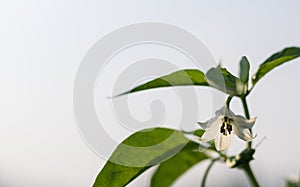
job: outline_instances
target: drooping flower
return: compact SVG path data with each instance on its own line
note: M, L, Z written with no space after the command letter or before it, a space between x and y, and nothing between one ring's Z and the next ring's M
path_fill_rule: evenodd
M237 135L241 139L245 141L251 141L256 137L251 134L250 130L253 126L257 118L247 119L240 115L235 115L228 107L223 107L219 110L215 112L216 116L207 121L203 123L199 122L198 123L205 131L205 132L200 139L201 141L206 142L210 141L214 139L216 148L219 151L227 150L231 146L232 138L233 134Z

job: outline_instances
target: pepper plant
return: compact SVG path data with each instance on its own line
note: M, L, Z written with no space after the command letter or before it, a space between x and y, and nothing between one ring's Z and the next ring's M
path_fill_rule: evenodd
M93 187L117 187L124 186L128 184L152 166L159 165L152 176L150 186L153 187L166 187L172 185L176 180L179 177L193 166L205 160L210 159L211 161L202 179L201 186L205 186L206 180L208 173L212 166L216 161L225 163L231 168L235 168L243 170L247 176L252 186L256 187L260 186L250 166L250 162L254 159L255 150L250 142L257 136L252 134L252 128L256 121L256 117L251 117L248 109L247 98L258 82L268 73L275 68L300 56L300 47L289 47L272 55L261 64L255 74L251 78L249 75L250 64L247 57L243 56L240 61L240 69L239 76L235 76L226 69L220 66L211 68L205 73L197 69L184 69L158 78L136 87L121 95L157 88L179 86L202 86L215 88L227 95L227 99L216 113L215 117L204 122L198 122L200 128L192 132L186 132L178 129L158 128L144 130L136 132L124 140L121 144L129 146L140 147L146 147L160 144L153 149L138 149L129 151L121 146L117 147L98 175L94 183ZM230 148L233 135L247 142L245 148L237 155L227 155L226 150ZM244 115L236 115L230 108L230 101L235 98L240 100L244 110ZM201 142L211 142L212 145L203 151L194 151L203 146ZM131 166L126 164L128 160L137 165ZM192 134L195 138L191 139L185 134ZM214 152L217 154L210 154Z

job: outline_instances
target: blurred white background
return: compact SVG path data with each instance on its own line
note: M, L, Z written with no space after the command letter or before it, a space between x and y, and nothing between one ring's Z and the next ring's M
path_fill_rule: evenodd
M57 1L12 0L0 2L0 186L7 187L54 187L83 187L92 185L105 160L94 153L83 140L76 125L72 102L73 86L78 66L86 53L93 44L106 34L121 27L131 24L149 21L167 23L184 28L199 38L208 48L214 57L233 72L238 74L238 63L242 55L246 55L251 62L252 75L261 62L272 54L289 46L300 46L300 26L298 22L300 15L300 2L296 0L276 1L223 1L182 1L166 0L140 1L136 0L124 1ZM298 175L300 166L299 135L300 127L299 118L300 90L299 82L300 58L271 72L259 82L248 100L251 116L259 116L254 130L259 135L254 145L265 136L266 140L258 147L252 166L262 186L283 186L286 177ZM249 186L245 176L239 170L230 170L224 165L215 165L208 179L208 186ZM193 168L176 182L175 186L198 186L207 162ZM132 96L133 105L129 107L142 119L147 119L148 106L141 103L134 105L135 96ZM128 186L147 186L152 169ZM239 101L234 99L233 106L235 112L242 113ZM200 104L208 108L210 103L200 99ZM207 116L199 114L200 120L205 120ZM167 111L166 116L174 115L172 111ZM168 94L168 90L162 90L158 92ZM142 95L136 95L137 99L141 99ZM119 137L118 141L122 141L124 137Z

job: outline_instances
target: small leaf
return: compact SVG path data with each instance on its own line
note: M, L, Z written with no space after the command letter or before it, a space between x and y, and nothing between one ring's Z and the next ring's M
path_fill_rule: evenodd
M140 91L151 89L164 87L183 86L191 86L195 85L200 86L208 86L208 84L205 78L205 76L203 72L199 70L195 69L187 69L185 70L180 70L164 76L160 77L141 85L134 88L127 92L121 94L117 96L119 96Z
M194 151L199 148L199 144L193 142L189 142L184 149L183 149L177 154L171 158L164 162L160 164L158 168L152 177L151 182L151 187L168 187L172 185L180 176L192 167L198 163L208 158L203 152L198 152Z
M259 67L258 71L253 75L252 80L252 84L253 86L264 76L270 71L276 67L284 63L294 59L300 56L300 48L298 47L288 47L290 48L285 48L285 49L279 52L274 54L262 63Z
M250 64L247 58L248 57L243 56L240 62L240 78L243 83L246 84L248 83L249 77Z
M206 77L208 82L210 86L215 88L230 95L239 96L243 93L245 86L240 79L231 74L226 68L222 68L216 67L218 68L212 68L206 73Z
M182 132L175 130L163 128L156 128L137 132L130 136L125 140L118 146L97 177L93 187L104 187L108 186L113 187L125 186L149 168L154 165L166 160L174 155L180 151L189 141Z

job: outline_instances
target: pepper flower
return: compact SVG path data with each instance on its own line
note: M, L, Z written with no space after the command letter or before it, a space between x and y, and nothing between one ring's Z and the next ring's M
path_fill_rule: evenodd
M219 151L227 150L230 146L232 142L232 138L233 134L237 135L241 139L248 142L253 140L257 136L252 136L250 129L252 128L256 120L256 117L251 119L247 119L240 115L235 115L228 107L223 107L219 110L215 112L216 116L207 121L203 123L199 122L198 123L204 130L205 128L205 133L201 136L200 141L206 142L210 141L214 139L216 149Z

